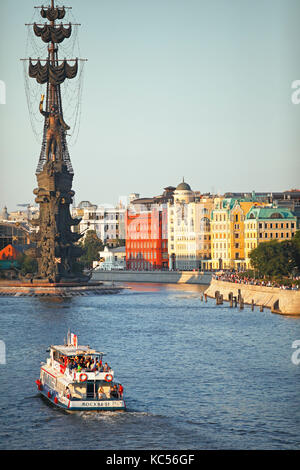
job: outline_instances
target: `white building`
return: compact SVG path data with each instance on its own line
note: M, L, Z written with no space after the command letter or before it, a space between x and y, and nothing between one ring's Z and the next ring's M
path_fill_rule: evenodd
M124 245L123 247L111 248L105 247L104 250L99 252L100 261L93 261L93 268L96 270L104 270L125 269L126 265L126 250Z
M120 204L116 207L108 205L93 205L86 201L87 202L80 203L78 207L73 209L73 217L81 217L82 219L78 226L76 227L76 231L82 232L89 230L95 230L98 236L104 244L114 245L120 240L125 240L125 207Z
M210 214L213 202L213 198L201 196L199 192L192 191L189 185L183 181L179 184L174 192L174 201L168 203L168 239L169 269L190 270L207 269L211 253L210 220Z

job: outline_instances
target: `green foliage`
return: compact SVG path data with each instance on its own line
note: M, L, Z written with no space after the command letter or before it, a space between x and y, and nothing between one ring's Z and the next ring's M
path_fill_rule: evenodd
M37 271L38 269L37 260L27 255L24 254L19 257L18 258L17 260L20 266L20 270L22 275L25 275L29 273L31 274L35 274Z
M83 240L80 244L84 252L82 256L80 257L79 262L83 264L86 267L91 267L93 261L99 260L99 251L103 251L103 243L98 237L95 230L88 230Z
M280 242L276 240L273 241L260 243L250 254L251 263L259 276L267 276L273 278L285 276L291 276L300 272L300 238L298 231L292 240Z
M84 265L83 263L78 261L74 261L72 264L72 272L78 274L82 274L82 273L84 269Z

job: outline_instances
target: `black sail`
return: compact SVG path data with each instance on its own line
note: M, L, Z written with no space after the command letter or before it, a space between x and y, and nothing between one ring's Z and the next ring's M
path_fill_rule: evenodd
M64 7L60 8L50 8L52 7L45 9L43 6L40 13L41 13L41 17L46 18L50 21L54 21L58 19L63 19L65 15L65 9Z
M72 30L72 26L73 25L69 24L69 27L65 28L62 24L58 26L54 26L46 24L45 25L41 27L34 23L33 28L35 35L42 38L41 39L46 43L51 42L57 43L61 43L65 38L69 38L71 35Z
M74 65L68 64L67 60L62 61L61 65L52 65L48 60L43 66L38 58L36 64L33 64L31 59L29 59L29 76L36 79L38 83L43 84L48 82L54 85L59 85L64 82L65 78L71 79L76 77L78 70L78 61L77 58Z

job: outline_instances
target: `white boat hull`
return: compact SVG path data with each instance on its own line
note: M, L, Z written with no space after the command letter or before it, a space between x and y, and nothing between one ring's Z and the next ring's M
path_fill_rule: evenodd
M111 399L109 400L74 400L64 397L60 397L55 391L50 389L46 390L43 389L39 391L43 397L47 399L50 403L57 407L69 412L82 411L126 411L126 406L125 401L120 399L116 400Z

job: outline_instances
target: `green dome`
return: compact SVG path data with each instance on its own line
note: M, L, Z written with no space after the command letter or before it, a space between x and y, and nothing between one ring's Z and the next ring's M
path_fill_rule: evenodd
M176 187L176 191L178 190L191 191L191 189L190 185L184 182L184 180Z

